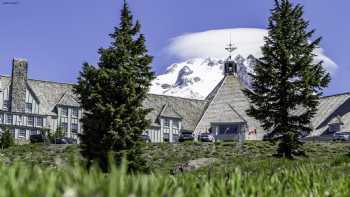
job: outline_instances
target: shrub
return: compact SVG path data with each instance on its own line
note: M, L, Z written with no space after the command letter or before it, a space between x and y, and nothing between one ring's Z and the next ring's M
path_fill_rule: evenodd
M4 131L1 136L0 140L0 144L2 148L3 149L8 148L14 145L15 143L14 138L11 133L9 128L5 128L3 129Z

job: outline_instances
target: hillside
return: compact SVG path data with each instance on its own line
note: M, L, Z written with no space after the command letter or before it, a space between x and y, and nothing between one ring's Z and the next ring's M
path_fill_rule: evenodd
M0 196L51 196L63 196L67 197L84 196L106 196L161 197L168 196L185 197L205 196L210 197L225 196L347 196L350 192L350 157L346 154L349 152L350 144L332 143L307 143L305 147L310 157L296 159L295 161L273 158L274 146L265 142L247 142L241 150L233 143L203 144L194 143L176 144L149 144L145 146L145 156L154 173L141 175L129 175L125 173L125 168L112 168L111 173L105 174L96 169L88 171L76 162L67 158L76 157L76 161L80 161L77 146L54 146L30 145L16 146L6 150L1 150L0 159L6 163L0 162ZM169 174L176 165L186 163L191 160L199 158L214 158L215 162L208 166L192 171L183 173L179 172L174 176Z
M278 163L280 161L272 156L275 152L275 146L267 142L259 141L248 141L239 149L235 143L218 143L214 144L200 143L164 144L146 144L144 147L144 156L153 171L162 174L169 174L172 169L178 164L182 164L194 159L205 158L214 158L218 160L213 167L217 168L219 172L221 168L225 168L250 166L256 163L269 161ZM43 167L61 167L71 165L73 161L80 161L81 157L77 146L73 145L64 146L60 145L32 145L28 145L16 146L0 151L0 160L8 165L18 161L24 162L28 165L35 165ZM317 143L307 142L305 146L308 157L302 157L294 162L313 162L318 163L331 162L339 157L343 157L350 152L350 143Z

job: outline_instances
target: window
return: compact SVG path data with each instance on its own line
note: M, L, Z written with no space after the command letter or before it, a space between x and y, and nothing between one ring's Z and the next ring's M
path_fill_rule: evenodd
M32 103L26 103L26 106L25 111L28 113L32 113Z
M66 107L62 107L61 110L61 115L64 116L68 116L68 108Z
M172 127L175 129L179 129L179 122L180 121L174 120L173 121Z
M20 129L18 135L19 138L25 138L26 136L26 130L24 129Z
M37 130L30 130L30 135L37 135L38 134Z
M179 128L180 126L179 121L175 120L173 120L172 126L172 130L173 134L178 134L179 132Z
M15 124L18 125L22 125L23 123L23 116L21 115L17 115L19 116L14 116L15 120Z
M29 126L33 126L34 124L34 117L32 116L28 116L27 121L27 125Z
M41 117L37 117L37 125L38 127L42 127L43 125L43 118Z
M170 120L168 119L164 119L164 127L169 127L170 125Z
M78 117L79 115L79 109L77 108L72 108L72 116L74 117Z
M3 110L8 110L9 108L9 101L8 100L4 100L3 105Z
M67 133L68 131L68 123L64 122L61 122L60 127L62 130L62 132Z
M336 133L341 131L341 124L339 123L332 123L334 124L330 124L329 127L329 132L332 133Z
M72 118L71 121L71 131L77 133L78 131L78 122L79 122L77 118Z
M170 138L169 140L169 133L164 133L163 138L164 142L169 142Z
M12 116L11 114L7 114L7 122L8 124L12 124L12 119L13 121Z
M78 124L76 123L71 123L71 130L72 132L77 133L78 131Z

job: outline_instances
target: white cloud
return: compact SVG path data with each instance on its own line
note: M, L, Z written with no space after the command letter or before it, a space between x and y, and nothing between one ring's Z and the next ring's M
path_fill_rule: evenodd
M261 57L261 47L264 43L264 38L267 34L267 30L263 29L249 28L237 28L235 29L227 29L211 30L203 32L189 33L173 38L167 48L167 53L170 55L175 56L183 60L194 58L204 58L209 57L220 58L224 58L228 56L228 53L224 49L227 45L231 36L232 43L238 48L233 54L235 56L239 54L245 57L249 56L251 54L257 57ZM315 51L317 55L316 60L323 60L325 68L332 73L337 69L337 64L324 54L324 50L320 48Z

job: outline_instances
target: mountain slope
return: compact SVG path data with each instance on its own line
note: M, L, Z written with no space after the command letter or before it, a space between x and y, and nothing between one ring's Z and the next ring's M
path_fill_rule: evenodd
M222 79L224 76L223 72L224 66L224 60L209 58L204 59L200 58L196 58L185 62L174 64L168 67L166 71L163 75L159 75L153 82L150 92L154 94L173 96L196 99L204 99L215 87ZM238 72L239 76L244 83L249 87L249 82L247 72L250 72L254 63L254 57L249 55L246 59L239 55L234 59L238 65Z

